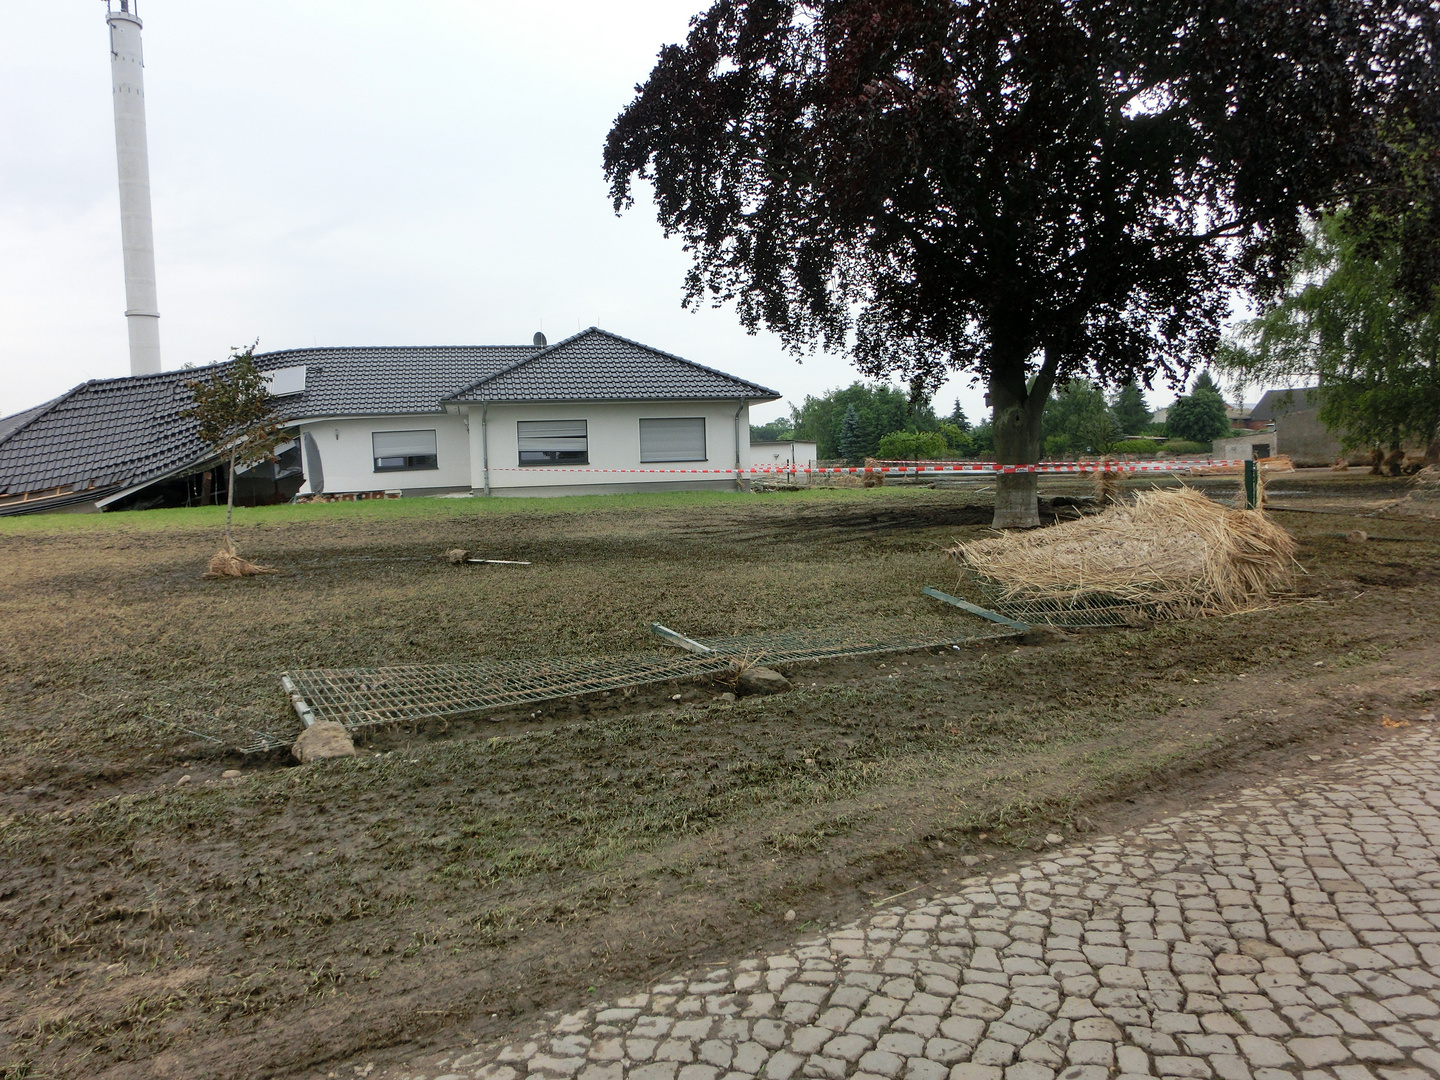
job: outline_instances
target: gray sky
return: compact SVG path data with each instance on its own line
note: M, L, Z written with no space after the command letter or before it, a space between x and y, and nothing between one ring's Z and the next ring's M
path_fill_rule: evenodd
M547 0L518 4L487 0L320 0L213 3L141 0L162 345L165 369L214 361L258 336L262 350L323 345L526 343L538 328L553 341L592 324L773 387L793 402L854 380L854 370L840 357L790 358L771 335L747 336L730 310L685 312L678 306L687 259L677 241L664 241L648 202L617 219L611 210L600 164L604 136L663 44L679 40L704 0L626 0L624 4ZM0 416L38 403L83 380L129 374L107 34L102 0L12 1L0 47L0 146L0 314L9 330L0 341ZM955 378L935 399L941 413L959 396L973 421L983 415L982 394ZM784 402L755 409L756 423L782 414ZM1169 402L1164 390L1150 394L1152 408Z

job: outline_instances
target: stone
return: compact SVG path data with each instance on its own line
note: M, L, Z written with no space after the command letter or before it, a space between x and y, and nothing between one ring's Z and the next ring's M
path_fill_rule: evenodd
M292 754L302 765L316 761L344 757L354 757L357 753L350 735L343 725L335 721L317 720L302 733L292 747Z
M227 769L222 774L222 779L238 779L243 775L242 771L237 769Z
M786 677L773 669L757 665L745 669L738 677L737 686L741 695L767 695L780 693L791 689L792 685Z

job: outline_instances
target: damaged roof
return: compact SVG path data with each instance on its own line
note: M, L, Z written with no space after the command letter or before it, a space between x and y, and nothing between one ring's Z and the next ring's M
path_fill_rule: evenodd
M256 366L267 372L304 367L303 391L276 397L277 415L288 422L319 418L443 412L447 402L703 399L777 399L773 391L592 327L553 346L471 346L312 348L255 354ZM86 382L49 402L0 419L0 498L85 491L97 497L149 483L204 463L211 451L198 439L196 422L180 415L192 402L186 383L214 369L209 367Z

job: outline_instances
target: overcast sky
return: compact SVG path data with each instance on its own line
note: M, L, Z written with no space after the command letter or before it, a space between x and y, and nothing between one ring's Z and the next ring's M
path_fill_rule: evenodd
M141 0L162 350L165 369L210 362L258 336L262 350L321 345L519 344L542 329L552 342L592 324L773 387L791 402L854 381L855 373L841 357L814 356L797 363L770 335L748 336L731 310L682 311L681 284L688 261L677 240L664 240L647 201L617 219L601 171L602 140L663 44L680 40L703 0L534 0L521 4L484 0L304 0L215 3ZM0 251L0 416L39 403L86 379L129 374L108 48L103 0L48 0L6 4L6 33L0 41ZM959 396L972 420L983 415L982 394L959 377L936 396L941 413ZM784 413L782 401L753 411L757 423ZM1151 394L1152 408L1168 403L1168 390Z

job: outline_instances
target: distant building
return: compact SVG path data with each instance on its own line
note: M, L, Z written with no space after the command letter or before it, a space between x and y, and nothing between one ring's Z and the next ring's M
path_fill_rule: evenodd
M1318 419L1319 397L1316 387L1268 391L1257 404L1250 419L1273 430L1274 442L1271 453L1287 455L1300 467L1329 465L1344 454L1339 439Z

